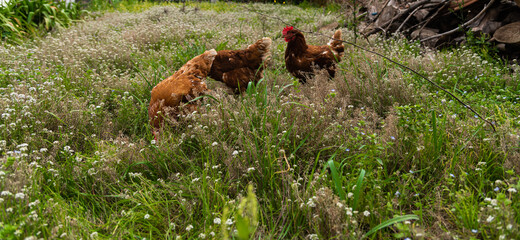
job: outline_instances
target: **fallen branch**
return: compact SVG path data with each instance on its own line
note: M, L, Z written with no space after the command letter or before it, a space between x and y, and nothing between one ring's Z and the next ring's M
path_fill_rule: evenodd
M416 8L415 10L411 12L398 28L398 29L394 32L399 33L401 29L408 21L417 11L421 9L422 8Z
M361 32L364 32L365 29L377 21L377 20L383 11L384 11L388 4L390 0L386 0L386 2L384 4L382 9L378 13L372 22L365 27ZM347 23L345 23L345 28L347 25Z
M462 25L461 26L446 32L425 38L420 40L422 42L436 38L438 38L444 36L449 35L467 27L467 26L471 24L481 17L489 8L495 1L496 0L491 0L482 10L481 12L480 12L473 18Z
M411 12L423 5L429 3L431 3L431 0L422 0L417 2L416 2L411 5L410 6L410 7L397 15L390 20L381 25L376 28L372 30L368 33L365 35L369 35L374 34L382 30L396 20L402 17L402 16Z
M441 11L447 6L450 4L450 0L445 0L443 6L437 9L437 11L425 21L422 22L412 27L413 28L421 24L423 24L420 29L419 32L418 36L420 36L420 34L425 27L426 26L430 23L430 21L436 17L439 13ZM414 40L413 38L412 40Z

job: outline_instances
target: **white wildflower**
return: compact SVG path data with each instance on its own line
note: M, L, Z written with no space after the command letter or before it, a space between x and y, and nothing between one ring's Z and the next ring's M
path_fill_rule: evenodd
M319 238L317 234L309 234L308 237L308 239L313 240L318 240Z
M511 193L515 193L518 191L514 188L509 188L507 191Z
M348 216L352 216L353 215L352 208L348 208L346 209L346 213Z
M0 196L8 196L12 195L12 193L8 191L2 191L0 194Z
M186 231L189 231L193 229L193 226L191 224L186 227Z
M213 142L212 145L214 147L218 145L218 143L217 142Z
M150 217L149 213L148 215L147 213L144 217L144 219L149 219Z
M38 205L40 202L39 200L35 200L35 201L28 204L29 207L31 208Z
M370 215L370 212L367 210L363 212L363 215L367 217Z
M493 216L489 216L486 220L487 222L491 222L495 219L494 218Z
M90 238L93 239L97 239L98 237L98 232L94 232L90 234Z
M217 217L218 218L213 219L213 223L216 224L221 224L221 219Z
M24 199L25 198L25 194L23 193L16 193L15 195L15 199Z

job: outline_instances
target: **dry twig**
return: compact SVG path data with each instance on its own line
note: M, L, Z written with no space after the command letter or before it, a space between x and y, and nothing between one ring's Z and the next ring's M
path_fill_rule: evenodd
M459 27L456 28L446 32L432 36L426 38L421 40L421 42L423 42L432 39L437 38L454 33L460 30L465 28L469 25L474 22L482 16L487 10L495 1L496 0L491 0L476 16Z

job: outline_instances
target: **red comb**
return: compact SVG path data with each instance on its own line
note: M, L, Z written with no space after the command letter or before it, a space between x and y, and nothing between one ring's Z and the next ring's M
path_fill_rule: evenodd
M288 31L293 30L293 27L291 26L286 26L283 30L283 34L285 35Z

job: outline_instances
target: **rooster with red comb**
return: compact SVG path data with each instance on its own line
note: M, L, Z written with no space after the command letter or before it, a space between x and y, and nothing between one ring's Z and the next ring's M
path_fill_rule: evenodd
M304 83L315 75L315 70L325 69L332 79L335 75L336 69L336 63L339 62L344 51L343 43L341 40L341 30L336 31L327 45L319 46L307 45L304 36L301 31L291 26L286 26L282 31L284 39L288 44L285 53L285 61L287 70L294 76Z

